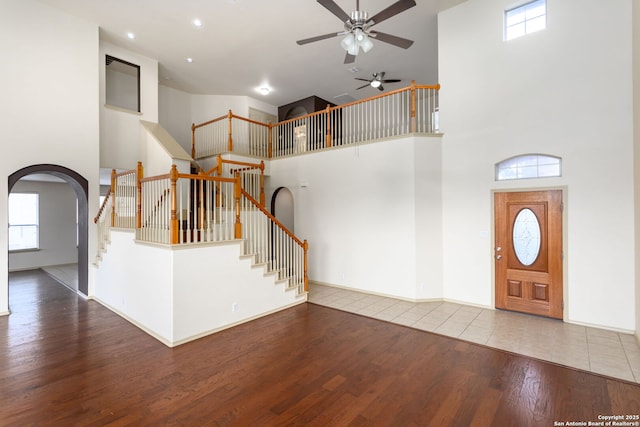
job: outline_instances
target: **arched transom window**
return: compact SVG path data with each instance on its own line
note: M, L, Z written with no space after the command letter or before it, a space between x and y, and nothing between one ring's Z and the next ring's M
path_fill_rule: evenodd
M497 181L548 177L557 177L561 176L561 157L539 154L527 154L513 157L502 161L496 164L495 172Z

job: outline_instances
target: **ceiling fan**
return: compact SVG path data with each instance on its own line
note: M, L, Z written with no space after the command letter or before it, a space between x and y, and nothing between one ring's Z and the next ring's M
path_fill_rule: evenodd
M373 79L354 78L357 80L365 81L368 83L355 89L358 90L370 86L379 90L383 91L384 89L382 85L384 83L396 83L402 81L399 79L384 79L385 72L378 73L373 73Z
M344 31L331 33L297 41L298 46L322 40L339 36L344 36L341 42L341 47L347 51L344 62L346 64L354 62L361 47L364 53L368 52L373 46L372 38L399 47L406 49L412 45L414 41L396 36L372 30L371 27L404 11L416 5L415 0L399 0L390 6L369 18L366 11L361 11L359 5L359 0L356 0L356 10L352 12L350 16L332 0L318 0L316 1L344 22Z

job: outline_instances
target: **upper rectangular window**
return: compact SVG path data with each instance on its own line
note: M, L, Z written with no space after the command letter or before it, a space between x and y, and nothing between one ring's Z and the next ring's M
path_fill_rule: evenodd
M105 74L106 104L137 112L140 112L140 66L128 62L106 54L106 70Z
M10 193L8 206L9 222L9 234L8 238L10 251L17 250L39 249L39 195L36 193Z
M536 0L518 7L505 11L504 22L504 36L505 40L510 40L535 32L542 30L546 28L546 0Z

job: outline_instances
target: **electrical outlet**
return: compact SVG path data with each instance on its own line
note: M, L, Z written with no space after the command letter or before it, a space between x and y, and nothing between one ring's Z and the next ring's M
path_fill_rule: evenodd
M239 308L238 304L237 302L233 302L231 308L231 312L234 313L238 312Z

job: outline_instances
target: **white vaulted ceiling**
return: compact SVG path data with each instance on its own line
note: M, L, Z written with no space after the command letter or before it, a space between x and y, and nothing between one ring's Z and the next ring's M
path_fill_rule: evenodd
M158 60L160 84L196 94L242 95L254 97L276 106L314 95L336 103L335 97L346 94L356 99L376 95L378 91L369 87L356 91L361 84L353 77L370 78L373 72L386 71L385 78L403 79L400 83L384 85L386 90L408 86L413 79L419 84L437 84L437 12L465 0L416 0L417 5L375 26L375 30L414 40L413 46L406 50L375 40L373 49L365 54L361 53L354 64L343 64L345 53L340 46L340 36L302 46L296 45L297 40L343 30L343 22L314 0L39 0L45 3L87 20L97 23L103 40ZM360 0L360 9L368 12L370 16L393 4L396 0ZM334 0L348 14L355 9L356 0ZM264 97L257 89L266 85L273 91ZM197 29L192 22L197 18L203 22L203 27ZM131 40L126 37L129 31L137 37ZM185 60L193 57L192 64Z

